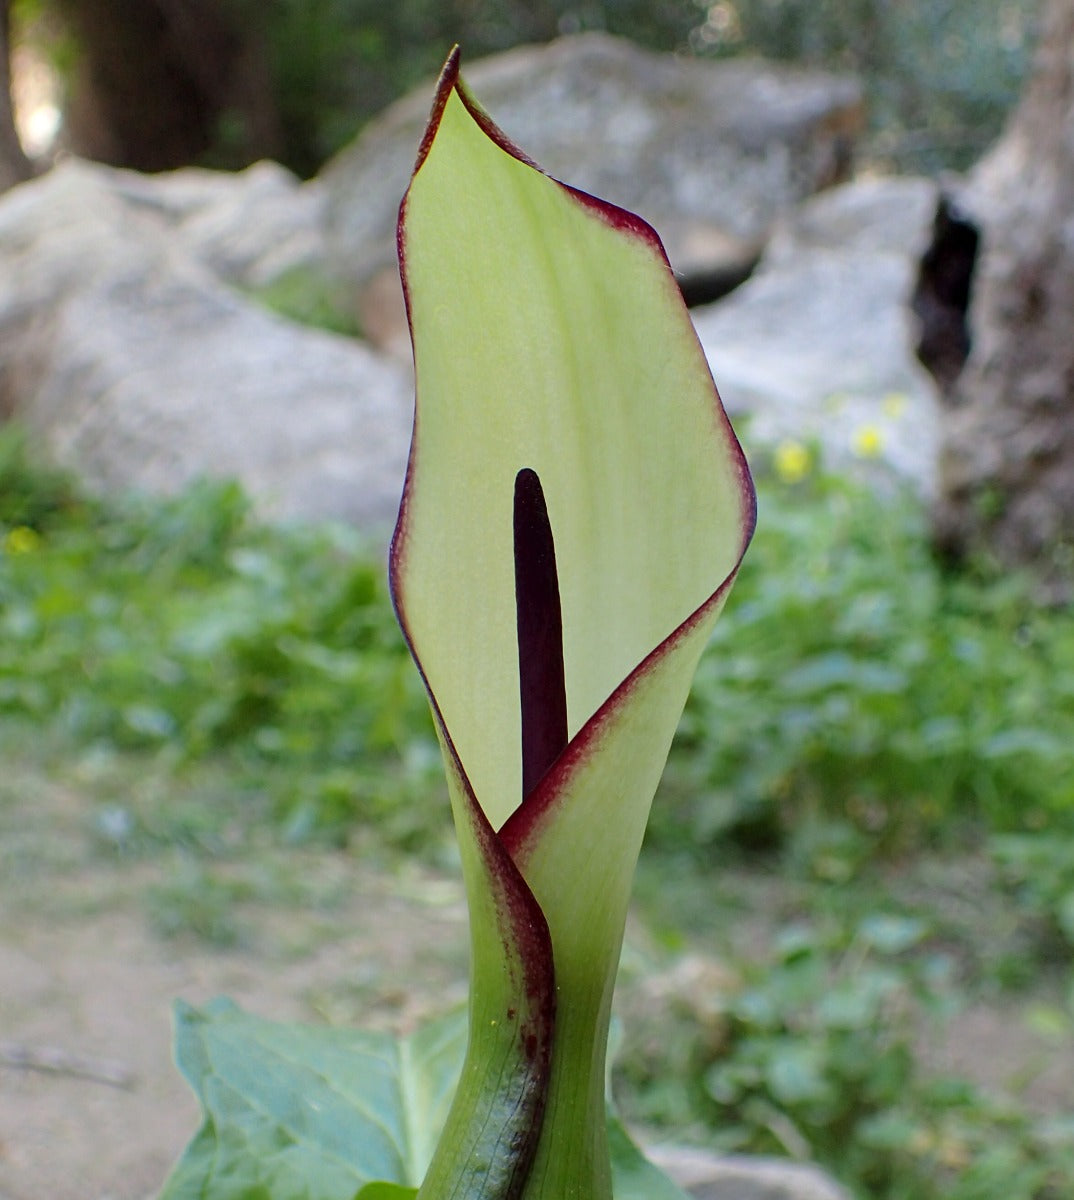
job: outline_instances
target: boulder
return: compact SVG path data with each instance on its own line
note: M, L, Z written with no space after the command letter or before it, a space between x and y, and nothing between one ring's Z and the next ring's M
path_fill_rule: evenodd
M753 277L723 302L694 310L695 325L728 412L738 421L745 445L774 445L786 439L822 446L827 464L838 468L892 470L930 498L935 491L938 449L938 397L935 383L915 357L915 327L910 305L920 255L929 238L938 196L934 183L915 177L857 180L813 198L781 223Z
M397 505L409 441L412 387L408 373L355 341L291 324L271 314L221 283L174 240L174 219L132 195L140 185L107 169L70 159L42 178L10 190L0 202L0 413L18 416L58 460L96 489L171 492L201 474L238 478L267 515L304 519L339 518L379 532L389 527Z
M248 288L262 287L288 272L300 268L321 272L325 269L326 257L323 234L325 189L315 180L304 183L278 163L263 161L235 173L189 168L150 175L120 169L109 175L113 188L129 206L157 218L173 235L176 245L225 280Z
M774 221L802 198L843 178L863 113L861 85L852 79L746 59L711 61L657 54L604 34L590 33L517 49L462 67L472 92L510 137L550 174L641 214L661 232L673 264L690 287L703 280L737 282L750 269ZM327 195L327 231L334 259L357 303L370 281L393 269L396 213L428 115L432 82L394 104L321 172Z
M647 1156L696 1200L850 1200L848 1193L815 1166L777 1159L753 1158L742 1156L720 1156L704 1150L678 1147L660 1147L647 1150Z

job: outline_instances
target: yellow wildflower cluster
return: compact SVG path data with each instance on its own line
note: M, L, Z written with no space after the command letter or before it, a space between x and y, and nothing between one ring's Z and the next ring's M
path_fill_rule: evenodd
M809 474L812 468L812 455L808 447L800 442L788 439L778 443L774 453L773 464L776 475L785 483L792 484L799 482Z
M31 527L20 525L14 527L7 532L3 539L3 548L6 553L12 555L19 555L32 553L39 547L41 540L40 535Z

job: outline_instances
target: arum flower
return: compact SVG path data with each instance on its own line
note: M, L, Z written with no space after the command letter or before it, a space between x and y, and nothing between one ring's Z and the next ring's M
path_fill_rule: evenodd
M462 1080L420 1196L606 1198L611 1192L604 1092L608 1020L632 877L650 806L700 653L727 595L753 529L755 502L749 475L656 233L639 218L547 177L493 124L460 82L457 50L444 69L399 221L398 245L414 351L416 411L408 471L390 558L390 579L397 615L427 688L446 767L471 916L470 1040Z

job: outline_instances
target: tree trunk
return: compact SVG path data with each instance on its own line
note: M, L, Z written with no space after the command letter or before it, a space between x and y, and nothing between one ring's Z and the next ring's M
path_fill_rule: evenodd
M1074 0L1046 0L1039 49L1030 82L999 143L975 171L960 202L982 234L968 314L969 357L949 388L935 529L940 545L957 556L984 547L1009 564L1032 564L1053 580L1072 580L1071 553L1074 543Z
M0 0L0 192L32 175L32 166L24 153L15 128L11 84L10 0Z
M274 153L278 147L278 125L268 77L256 40L246 36L218 0L60 0L59 7L75 34L81 54L65 119L67 144L79 154L112 164L148 171L171 169L197 160L223 142L234 166Z

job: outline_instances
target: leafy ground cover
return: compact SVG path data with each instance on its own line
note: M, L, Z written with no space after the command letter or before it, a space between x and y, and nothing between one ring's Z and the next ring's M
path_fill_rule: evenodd
M952 576L932 559L918 505L813 471L793 480L762 469L758 540L701 669L656 807L639 883L639 915L647 933L624 963L624 1045L616 1082L631 1119L731 1148L817 1157L868 1199L1051 1200L1074 1190L1074 1097L1067 1082L1021 1092L1009 1079L968 1082L928 1058L929 1023L968 1005L993 1004L1034 1025L1059 1057L1074 1041L1071 957L1074 952L1074 634L1068 613L1035 607L1028 584L980 566ZM287 910L333 918L347 909L347 863L371 855L391 869L415 854L431 869L451 869L452 853L438 756L421 692L397 634L378 557L344 531L260 527L233 486L204 483L169 501L95 502L31 460L11 431L0 437L0 737L8 761L79 796L80 824L93 854L123 879L156 937L255 948L263 913ZM6 792L0 858L6 905L18 894L48 916L62 891L30 902L42 873L59 878L82 853L54 829L27 834L23 787Z

